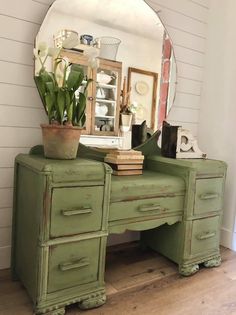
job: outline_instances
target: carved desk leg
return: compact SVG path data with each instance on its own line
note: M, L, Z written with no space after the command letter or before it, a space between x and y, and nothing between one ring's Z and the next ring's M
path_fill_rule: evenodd
M180 274L184 276L188 276L192 275L198 271L199 270L199 266L200 265L196 264L184 265L180 266L179 271ZM215 267L217 267L221 265L221 256L219 255L203 262L203 265L208 268Z
M79 303L78 302L78 307L81 309L89 309L98 307L103 305L106 301L106 296L104 291L102 291L102 292L90 295L92 296L90 297Z
M204 266L208 268L213 267L217 267L221 265L221 257L219 256L217 256L209 260L204 262Z
M197 264L194 264L190 265L184 265L179 267L179 273L184 276L190 276L196 273L199 269L199 265Z

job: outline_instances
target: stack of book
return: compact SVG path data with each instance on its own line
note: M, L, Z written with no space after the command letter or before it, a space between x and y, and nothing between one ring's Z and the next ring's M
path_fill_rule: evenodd
M144 157L140 151L130 150L124 151L126 150L115 150L106 155L105 159L104 161L109 164L112 168L113 170L113 174L116 175L122 176L123 175L141 175L143 172L143 165Z

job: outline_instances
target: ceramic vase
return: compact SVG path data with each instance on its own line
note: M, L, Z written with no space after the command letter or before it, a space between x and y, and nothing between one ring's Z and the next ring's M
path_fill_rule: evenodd
M121 113L121 125L120 127L121 131L126 132L130 130L131 126L132 118L132 114L125 114Z

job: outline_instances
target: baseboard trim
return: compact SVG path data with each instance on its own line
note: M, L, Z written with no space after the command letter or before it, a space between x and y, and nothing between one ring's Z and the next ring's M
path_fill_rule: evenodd
M232 249L234 251L236 251L236 232L234 232L233 235Z
M9 268L10 266L10 260L11 250L11 246L8 246L4 247L0 247L0 270Z
M233 237L235 233L233 231L223 227L222 226L221 231L220 244L225 247L230 249L233 250ZM236 244L235 245L236 247Z

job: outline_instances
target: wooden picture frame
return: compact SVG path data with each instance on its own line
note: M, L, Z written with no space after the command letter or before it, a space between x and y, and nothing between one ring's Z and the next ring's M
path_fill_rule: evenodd
M136 101L135 98L136 98L146 104L143 105L145 110L144 111L143 120L147 120L147 126L155 131L157 120L156 114L157 102L157 91L158 77L158 73L153 72L140 69L131 67L128 67L128 84L127 90L130 91L130 101Z

